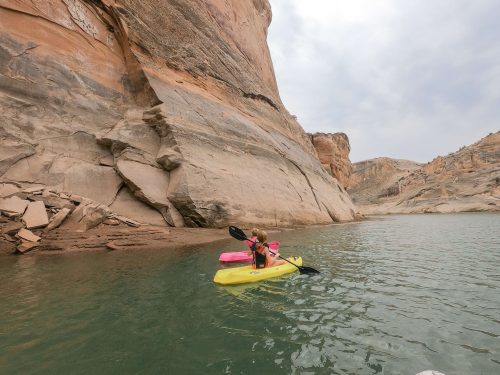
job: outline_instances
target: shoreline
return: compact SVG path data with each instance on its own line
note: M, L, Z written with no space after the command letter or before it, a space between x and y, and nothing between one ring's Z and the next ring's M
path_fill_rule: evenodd
M37 247L30 251L23 253L16 252L15 244L0 240L0 256L19 255L51 255L90 252L157 250L167 250L215 243L219 241L232 239L228 232L228 228L181 228L144 225L137 227L121 224L117 226L101 225L85 231L69 230L65 228L58 228L43 235ZM299 225L291 227L279 227L261 228L270 233L276 233L322 227L359 224L364 222L388 220L391 216L404 215L426 215L430 213L386 213L384 214L368 214L362 219L353 221L324 224ZM250 232L251 228L241 228L246 232ZM483 211L471 211L479 213L486 213ZM488 213L499 213L494 211ZM451 214L460 214L460 212Z
M215 243L219 241L232 239L228 232L228 228L181 228L146 225L135 227L123 224L116 226L100 225L86 231L77 231L64 228L58 228L43 235L37 247L25 253L17 253L14 243L8 244L4 241L0 243L0 256L19 255L58 255L74 253L91 252L118 251L129 250L133 251L148 250L166 250ZM285 232L310 228L354 224L372 220L367 218L362 220L324 224L300 225L292 227L281 227L261 228L270 233ZM251 228L241 228L246 232L250 232Z

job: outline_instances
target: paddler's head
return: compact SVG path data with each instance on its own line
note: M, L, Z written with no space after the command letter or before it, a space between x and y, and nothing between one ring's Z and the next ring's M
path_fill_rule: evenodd
M263 243L267 241L267 232L260 230L259 232L258 230L257 238L258 242Z
M258 235L259 229L255 228L251 228L253 229L251 230L252 236L256 236Z

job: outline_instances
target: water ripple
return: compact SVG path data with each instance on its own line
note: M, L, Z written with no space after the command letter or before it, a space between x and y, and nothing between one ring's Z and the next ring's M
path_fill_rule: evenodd
M414 374L431 367L447 374L492 374L500 372L500 277L497 264L500 259L499 215L486 214L397 216L356 224L314 228L277 234L284 255L303 255L305 264L321 270L321 274L313 277L297 273L260 283L226 287L214 285L212 281L220 251L234 250L235 242L176 252L111 253L62 257L19 257L0 261L0 373L172 373L247 374L262 373L295 374Z

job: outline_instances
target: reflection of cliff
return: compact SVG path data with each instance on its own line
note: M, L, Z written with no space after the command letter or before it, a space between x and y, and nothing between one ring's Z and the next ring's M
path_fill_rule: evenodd
M180 226L222 226L230 222L282 225L318 223L353 219L353 206L348 195L321 166L309 138L281 104L266 40L271 13L267 0L240 1L196 0L135 1L129 0L55 0L5 0L0 7L0 146L0 181L16 181L24 186L41 184L62 192L78 194L110 206L111 210L142 222Z
M500 211L500 131L486 137L474 144L444 157L438 157L423 166L413 162L383 158L374 159L354 164L353 173L348 191L359 209L363 213L410 213L433 212L488 211Z

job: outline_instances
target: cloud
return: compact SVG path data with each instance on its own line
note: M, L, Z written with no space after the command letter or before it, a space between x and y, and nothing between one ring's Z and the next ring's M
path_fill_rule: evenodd
M499 101L500 97L500 28L494 16L500 12L500 3L495 0L435 0L431 1L367 0L270 0L274 12L268 39L282 99L291 113L295 114L306 131L347 132L351 142L351 159L355 161L381 156L409 159L423 162L456 150L463 145L473 143L489 133L500 129Z

